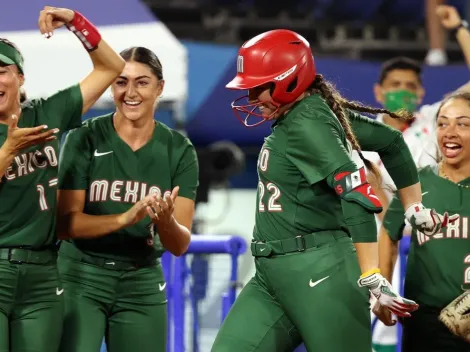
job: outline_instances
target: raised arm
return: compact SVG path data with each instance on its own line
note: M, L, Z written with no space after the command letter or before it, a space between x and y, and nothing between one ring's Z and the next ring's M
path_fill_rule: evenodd
M470 68L470 32L467 23L463 21L455 7L447 5L441 5L436 8L436 13L441 23L447 30L451 31L451 35L455 35L455 36L464 56L467 67ZM470 82L467 83L457 89L457 90L462 91L470 91Z
M80 13L69 9L52 7L47 6L41 11L38 23L41 33L47 38L51 37L55 29L65 26L76 35L90 55L93 65L93 70L80 84L80 88L83 102L82 109L82 114L86 112L92 106L111 84L114 80L122 71L125 65L124 61L106 42L101 36L97 28Z

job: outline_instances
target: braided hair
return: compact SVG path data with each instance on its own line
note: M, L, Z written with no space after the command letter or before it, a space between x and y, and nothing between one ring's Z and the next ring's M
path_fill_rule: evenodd
M350 109L355 111L373 114L377 114L382 113L387 114L391 117L408 121L413 119L413 115L407 111L401 110L397 112L391 112L386 109L369 107L358 102L350 101L341 96L341 95L330 82L327 81L321 74L317 74L314 81L309 88L309 91L320 94L338 119L345 132L347 140L351 143L352 148L357 151L361 159L366 167L372 175L373 183L379 186L382 182L381 174L376 165L363 156L359 142L354 134L349 120L346 113L345 109Z

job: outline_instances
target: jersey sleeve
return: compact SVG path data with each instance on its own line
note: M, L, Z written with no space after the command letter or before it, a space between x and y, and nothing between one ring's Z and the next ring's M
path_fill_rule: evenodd
M197 189L199 184L199 171L198 160L195 148L189 140L185 138L182 143L181 147L182 151L181 156L178 160L175 169L175 171L172 177L172 187L180 186L178 196L188 198L195 201Z
M322 180L326 181L330 187L334 189L334 177L341 172L351 172L357 170L357 166L352 160L341 139L339 127L336 123L336 116L320 113L312 118L304 113L293 120L288 133L287 157L299 170L308 182L312 185ZM354 242L375 242L377 239L375 219L374 214L357 203L341 198L341 202L343 215Z
M59 128L61 135L67 131L74 128L80 127L82 121L81 119L83 106L83 102L81 90L79 84L60 91L40 101L41 108L45 117L45 121L40 122L46 124L51 128Z
M404 210L401 202L397 195L395 195L388 208L384 217L383 224L384 228L386 229L389 236L393 241L397 241L401 239L403 235L403 231L405 227L405 221Z
M382 123L360 115L349 110L348 113L352 128L362 150L369 151L373 151L378 153L384 165L394 182L397 188L400 189L413 185L419 182L418 171L411 153L405 141L401 132L390 127Z
M89 178L89 169L91 161L91 144L88 135L88 128L82 127L70 131L67 135L60 154L59 171L59 189L66 190L85 190L88 188Z
M305 112L299 113L290 123L288 134L286 153L287 158L297 167L307 181L312 185L324 179L334 171L351 162L351 158L341 138L340 131L334 115L328 115L320 111L314 116L310 116Z

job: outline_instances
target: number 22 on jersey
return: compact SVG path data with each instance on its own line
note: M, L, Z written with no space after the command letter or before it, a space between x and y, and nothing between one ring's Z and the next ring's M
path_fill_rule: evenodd
M279 202L279 198L281 197L281 191L274 183L270 182L264 183L261 179L258 183L258 212L265 212L266 210L269 212L282 212L282 206ZM258 167L262 172L266 172L268 169L269 153L268 149L263 148L260 156L258 162Z

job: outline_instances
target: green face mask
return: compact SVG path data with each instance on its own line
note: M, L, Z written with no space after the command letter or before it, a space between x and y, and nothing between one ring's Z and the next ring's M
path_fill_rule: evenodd
M401 109L405 110L409 112L414 112L417 110L418 102L418 97L416 93L411 92L407 90L397 90L395 91L391 91L386 93L384 97L384 107L391 112L395 112Z

